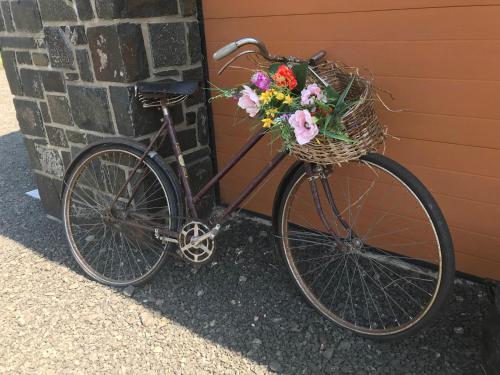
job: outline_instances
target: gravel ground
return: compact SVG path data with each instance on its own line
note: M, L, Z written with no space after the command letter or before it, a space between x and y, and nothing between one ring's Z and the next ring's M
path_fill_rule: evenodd
M240 216L230 222L231 231L223 232L218 239L218 252L211 264L196 271L185 263L168 263L153 282L139 289L122 291L102 286L84 277L70 256L60 224L47 219L39 203L23 193L35 188L4 75L0 73L0 106L2 113L0 131L0 373L74 373L265 374L269 373L304 374L482 374L479 363L481 313L488 303L482 286L458 281L450 308L432 327L405 341L382 344L357 337L328 323L307 305L273 257L269 225Z

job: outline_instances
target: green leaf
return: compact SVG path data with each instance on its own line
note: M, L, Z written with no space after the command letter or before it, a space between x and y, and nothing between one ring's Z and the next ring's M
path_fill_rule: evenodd
M347 96L356 77L352 77L349 83L342 93L339 97L335 109L335 113L337 114L342 112L339 111L345 111L346 109L345 99Z
M284 64L280 63L274 63L269 66L269 75L271 76L275 74L280 66Z
M325 118L325 122L324 124L323 131L327 131L326 130L331 121L333 117L333 115L332 114L328 114Z
M348 143L353 143L354 141L350 139L347 135L343 134L340 134L328 131L329 130L324 130L320 132L322 133L322 134L330 138L332 138L344 141Z
M308 69L308 65L304 63L302 64L295 64L292 68L292 70L295 76L297 81L297 85L295 89L292 91L299 92L305 87L307 77Z
M327 86L326 86L324 90L325 90L327 97L332 100L336 100L339 96L339 95L335 89L329 85Z

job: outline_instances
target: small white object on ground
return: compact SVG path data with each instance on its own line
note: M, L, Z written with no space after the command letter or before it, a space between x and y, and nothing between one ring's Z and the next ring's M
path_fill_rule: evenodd
M36 190L29 191L25 193L27 195L35 199L41 200L40 199L40 197L38 189L34 189Z

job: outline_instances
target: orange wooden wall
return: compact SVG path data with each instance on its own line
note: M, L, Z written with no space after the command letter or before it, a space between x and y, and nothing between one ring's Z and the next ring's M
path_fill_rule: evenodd
M217 85L229 87L241 82L241 73L230 72L221 77L215 75L218 64L211 59L211 54L222 45L241 37L252 36L264 40L271 52L283 55L291 54L307 58L319 49L327 49L330 59L339 59L351 65L366 67L376 75L376 85L392 92L396 99L387 103L394 108L406 108L404 113L391 113L381 109L380 115L392 135L401 140L388 140L387 154L405 165L429 187L444 212L450 226L455 244L458 270L479 276L500 279L500 2L476 0L344 0L268 1L203 0L205 27L211 81ZM230 102L215 102L214 107L215 137L220 168L252 133L245 124L235 125L234 108ZM273 156L264 141L237 169L229 174L221 185L222 201L229 202L260 167ZM245 207L269 215L276 185L288 164L282 166L269 182Z

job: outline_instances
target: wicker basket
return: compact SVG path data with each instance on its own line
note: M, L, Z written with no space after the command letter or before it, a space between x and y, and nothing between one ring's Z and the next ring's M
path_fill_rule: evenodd
M356 77L346 98L353 100L361 99L361 101L344 115L341 121L348 136L354 141L350 143L320 136L305 145L294 144L291 148L290 153L300 160L323 165L336 164L358 159L362 156L377 149L384 141L386 132L385 127L381 125L375 112L373 92L371 81L360 76L356 69L349 68L337 62L326 62L314 68L315 72L338 92L342 92L353 77ZM307 83L317 83L321 86L322 82L310 72Z

